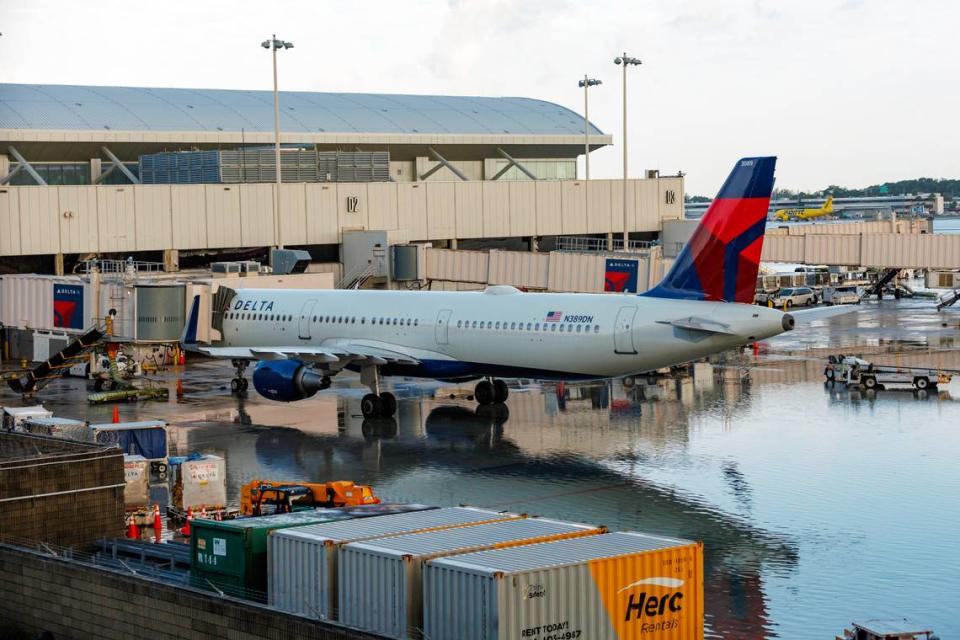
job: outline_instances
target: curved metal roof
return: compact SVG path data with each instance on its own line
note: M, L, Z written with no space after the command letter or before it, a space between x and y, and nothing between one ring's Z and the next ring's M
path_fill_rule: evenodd
M228 131L273 132L273 95L270 91L15 84L0 84L0 129L160 131ZM280 93L281 129L285 132L321 133L456 134L583 135L583 117L558 104L527 98L297 92ZM603 133L591 124L591 135Z

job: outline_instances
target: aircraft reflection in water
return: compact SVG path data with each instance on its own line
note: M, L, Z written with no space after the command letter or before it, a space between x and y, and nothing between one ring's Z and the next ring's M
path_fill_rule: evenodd
M379 494L394 499L440 504L469 504L607 525L614 529L631 529L704 540L707 551L705 587L708 628L723 637L766 637L771 628L761 577L767 572L792 572L797 566L796 542L753 526L744 517L724 513L710 503L644 479L636 472L650 465L646 456L687 444L689 417L693 412L719 411L734 415L750 400L739 385L716 384L712 375L704 380L662 380L625 389L618 381L586 385L524 386L512 389L509 407L474 407L471 402L432 398L420 387L400 389L396 417L364 420L357 395L345 390L329 403L311 401L311 414L327 417L332 424L307 430L256 426L279 405L248 402L236 422L248 428L207 424L189 429L189 439L207 450L214 448L227 458L232 492L243 480L258 476L293 480L342 477L373 485ZM733 463L718 469L717 477L744 505L750 501L750 485ZM285 425L286 418L269 422Z

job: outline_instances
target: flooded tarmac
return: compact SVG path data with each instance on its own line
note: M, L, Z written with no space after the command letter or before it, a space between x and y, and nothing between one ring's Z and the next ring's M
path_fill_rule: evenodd
M381 498L446 505L471 504L705 541L705 590L708 638L830 638L855 619L908 616L947 638L960 635L960 554L952 545L959 535L960 377L936 391L889 389L868 392L824 383L823 366L828 353L859 353L876 362L960 368L960 312L935 313L929 300L866 302L859 312L795 331L740 354L729 354L693 377L638 381L629 389L620 382L574 385L513 382L507 405L478 409L467 397L473 387L391 379L400 406L394 419L364 420L359 411L363 390L355 376L339 376L333 389L297 404L274 403L252 393L245 399L231 397L226 389L233 370L222 363L200 362L163 375L173 390L179 375L186 393L180 402L120 405L121 419L161 418L169 421L176 453L211 452L226 457L229 495L236 501L239 484L254 478L297 480L349 479L372 485ZM112 406L87 407L83 380L69 380L50 386L40 398L56 415L109 422ZM3 390L0 404L19 404L19 399Z

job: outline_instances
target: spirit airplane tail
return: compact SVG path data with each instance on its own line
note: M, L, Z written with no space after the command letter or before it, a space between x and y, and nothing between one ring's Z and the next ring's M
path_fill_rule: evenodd
M754 157L739 160L667 275L657 286L641 295L659 298L753 303L770 198L773 186L776 157Z

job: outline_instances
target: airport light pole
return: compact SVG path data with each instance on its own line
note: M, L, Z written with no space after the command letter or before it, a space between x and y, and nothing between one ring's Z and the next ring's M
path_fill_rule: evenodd
M627 181L628 179L627 146L627 66L638 66L642 64L640 59L630 57L626 53L615 58L614 63L618 65L622 65L623 71L623 247L624 251L628 250L629 242L628 217L627 218L628 206Z
M584 133L585 155L585 177L588 182L590 177L589 164L589 155L590 151L589 144L589 121L588 98L588 87L602 84L602 81L598 79L592 79L585 75L583 79L579 81L579 86L584 89Z
M274 214L273 218L274 228L274 240L277 248L283 248L280 233L279 216L281 177L279 99L277 73L277 49L293 49L293 43L280 40L273 34L271 39L263 41L261 45L264 49L272 49L273 83L274 109L275 141L275 166L276 182L274 198Z

